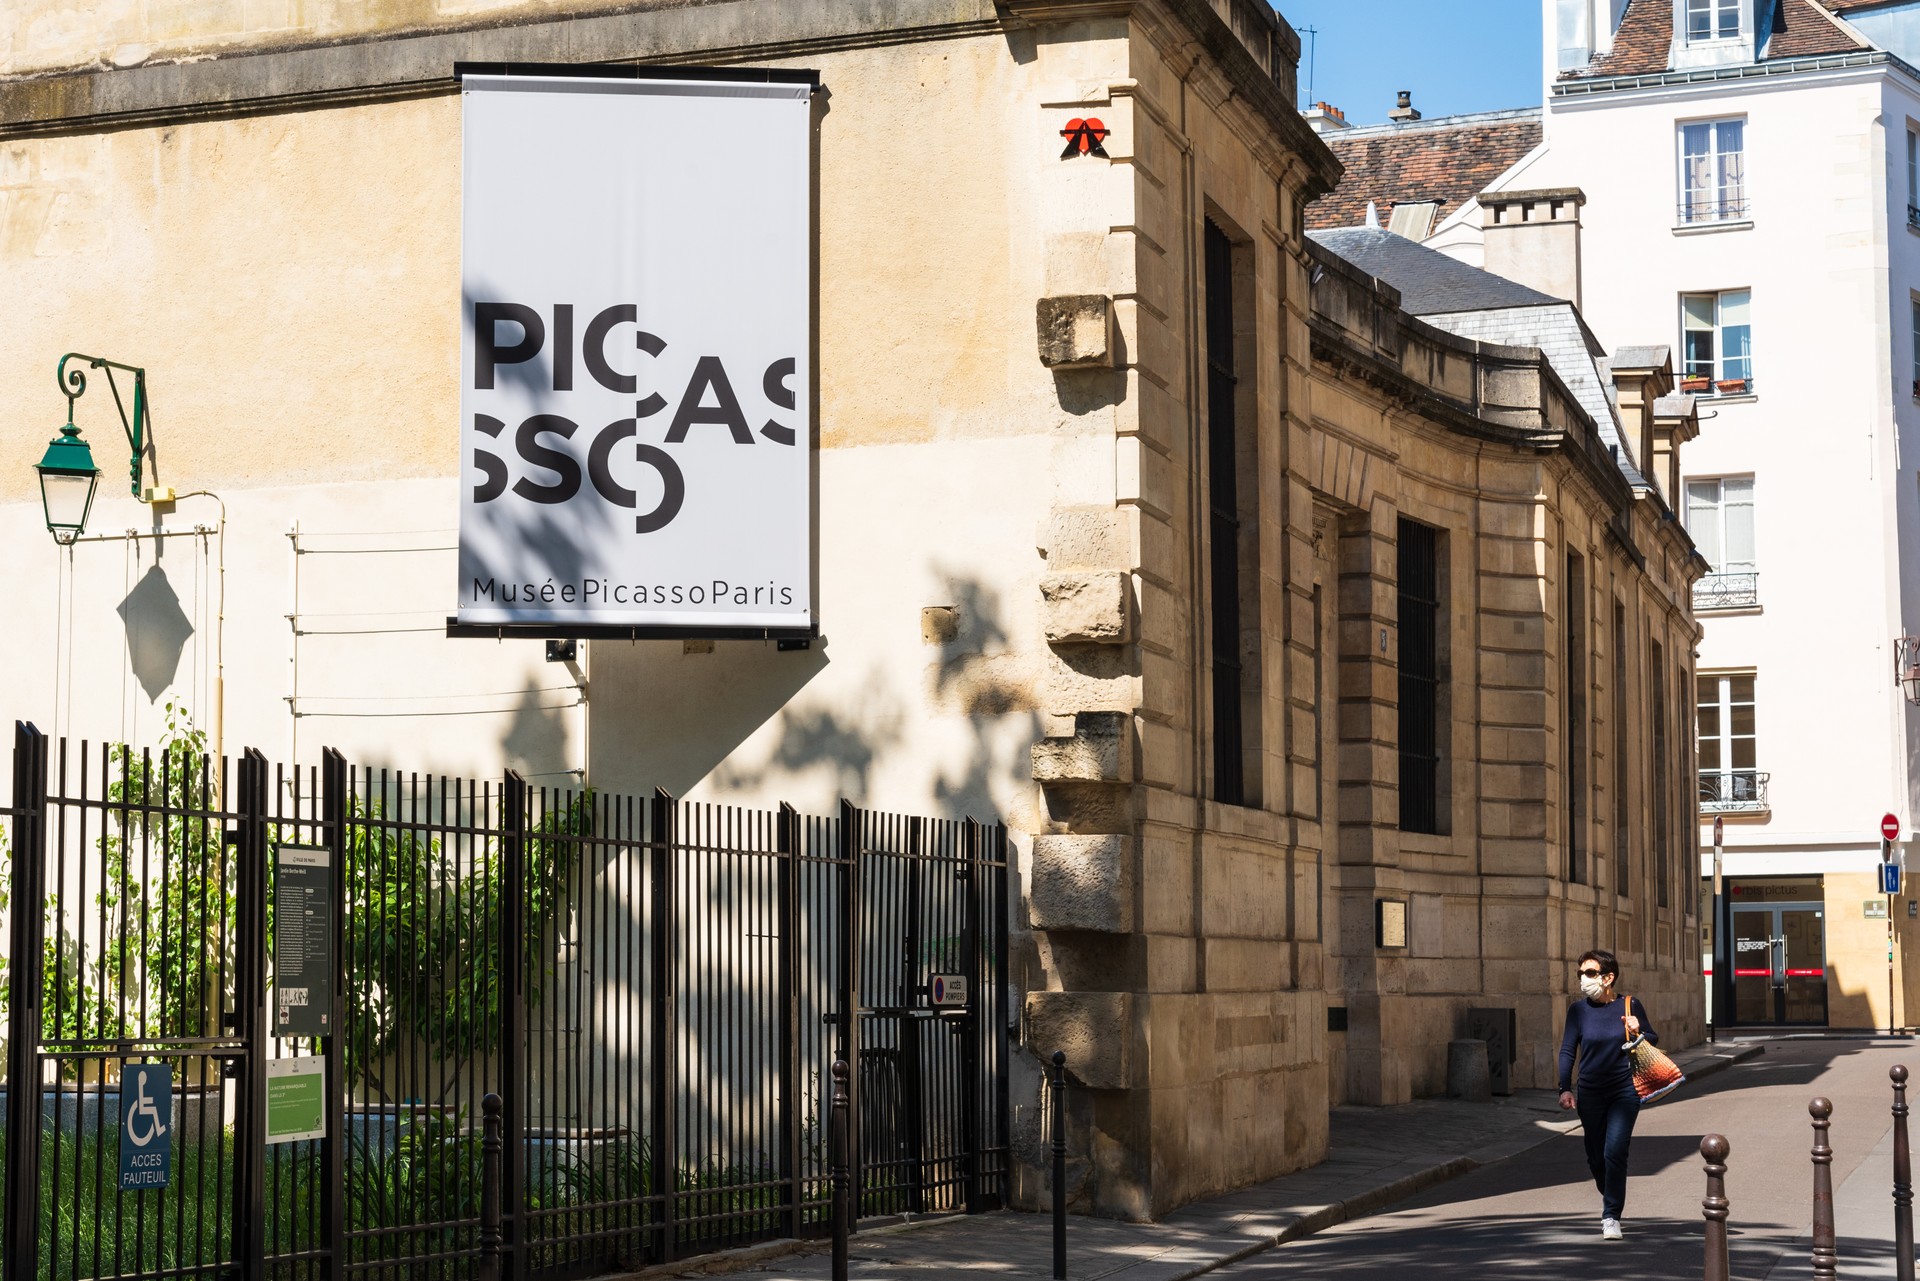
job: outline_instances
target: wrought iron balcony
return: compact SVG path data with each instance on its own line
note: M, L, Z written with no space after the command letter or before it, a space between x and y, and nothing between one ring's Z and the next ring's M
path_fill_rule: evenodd
M1696 612L1757 606L1757 573L1721 573L1706 575L1695 583L1693 589L1693 605Z
M1920 228L1920 207L1910 203L1907 207L1908 222L1910 226Z
M1769 809L1768 795L1769 773L1751 770L1709 771L1699 772L1699 808L1702 813L1755 812Z
M1707 189L1692 193L1676 207L1680 226L1695 226L1748 220L1751 215L1751 202L1740 188Z

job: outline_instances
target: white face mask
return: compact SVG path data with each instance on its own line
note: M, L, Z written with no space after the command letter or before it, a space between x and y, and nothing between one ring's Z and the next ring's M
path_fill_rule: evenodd
M1600 999L1604 993L1607 985L1603 976L1595 977L1587 977L1583 976L1580 981L1581 991L1586 998L1594 1000Z

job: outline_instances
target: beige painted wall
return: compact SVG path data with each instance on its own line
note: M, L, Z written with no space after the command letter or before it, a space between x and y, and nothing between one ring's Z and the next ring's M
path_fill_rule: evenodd
M119 0L82 4L69 0L12 0L0 13L0 76L100 65L126 67L149 62L421 31L557 19L569 16L684 7L669 0L188 0L150 4Z
M1864 916L1865 902L1886 903L1875 873L1828 873L1823 877L1827 933L1828 1025L1835 1028L1866 1029L1911 1026L1920 1007L1914 999L1920 980L1920 920L1908 918L1906 905L1912 895L1896 896L1892 901L1894 932L1894 985L1889 993L1887 920ZM1888 1005L1890 994L1893 1002L1890 1025Z

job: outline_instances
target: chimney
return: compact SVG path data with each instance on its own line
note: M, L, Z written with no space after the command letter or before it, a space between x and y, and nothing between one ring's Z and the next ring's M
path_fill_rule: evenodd
M1581 300L1580 211L1585 194L1575 187L1521 191L1486 191L1477 197L1482 213L1485 270L1580 306Z
M1324 135L1338 132L1351 128L1342 110L1322 100L1301 113L1317 134Z
M1400 90L1397 94L1397 106L1388 113L1389 119L1395 123L1406 123L1422 119L1421 112L1411 106L1411 90Z

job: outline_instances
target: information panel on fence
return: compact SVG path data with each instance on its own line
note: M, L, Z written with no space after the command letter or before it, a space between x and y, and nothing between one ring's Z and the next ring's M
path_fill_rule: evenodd
M333 944L333 912L330 850L318 847L281 846L277 850L273 941L275 1033L281 1036L316 1037L330 1035L329 1016L332 1006Z
M266 1065L266 1144L274 1144L325 1137L325 1059L321 1055L269 1060Z
M462 486L457 623L660 627L689 630L811 627L811 72L687 70L616 79L564 74L490 74L463 69Z

